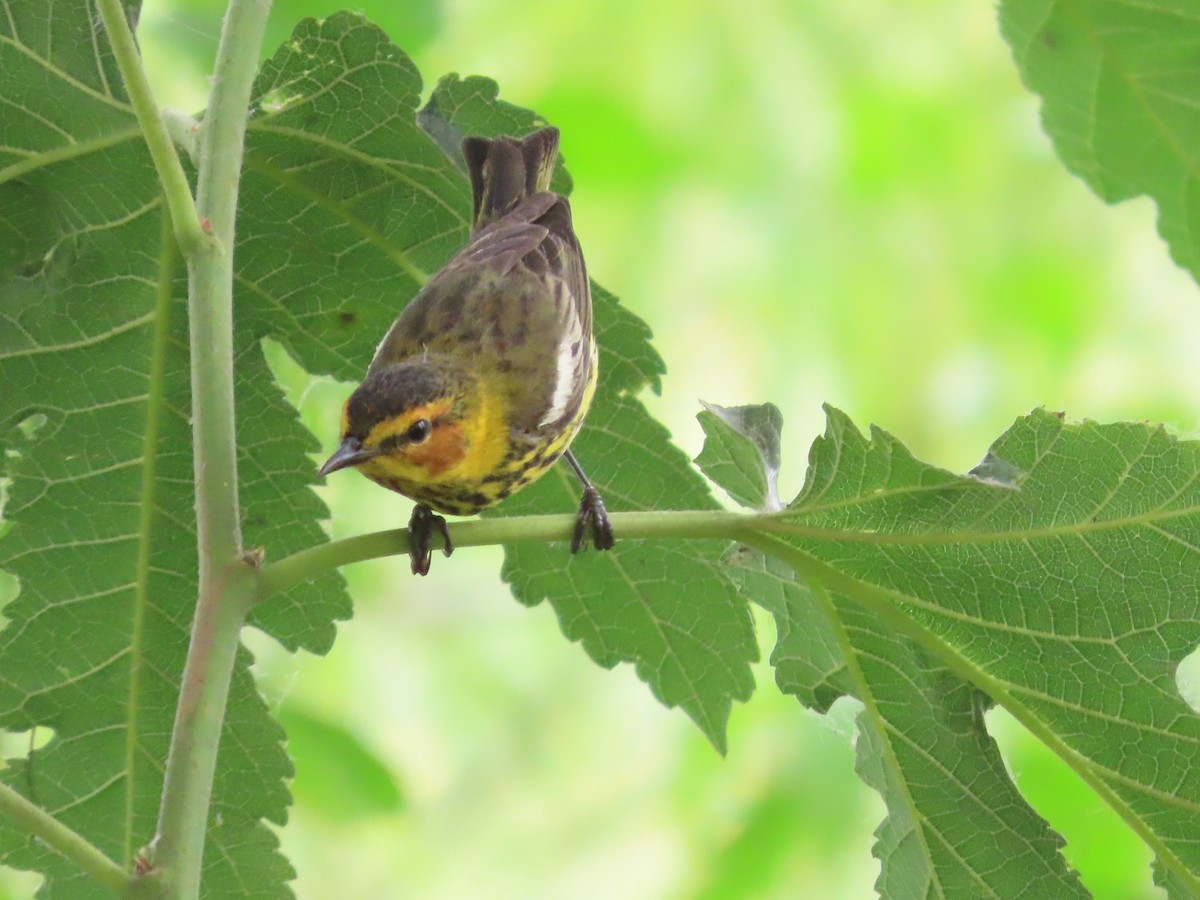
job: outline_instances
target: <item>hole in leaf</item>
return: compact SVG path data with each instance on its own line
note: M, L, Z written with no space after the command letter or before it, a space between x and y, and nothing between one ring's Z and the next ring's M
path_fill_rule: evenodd
M1181 661L1175 672L1176 686L1183 700L1196 712L1200 714L1200 646Z
M275 89L265 94L262 98L259 105L260 109L267 114L274 115L280 113L289 107L303 100L305 94L297 92L288 92L281 89Z
M55 730L46 726L36 726L24 732L0 732L0 770L11 769L5 780L33 803L39 803L39 788L47 785L46 780L39 783L42 750L55 739Z
M49 420L45 414L38 412L27 417L16 426L27 440L33 440L39 430L45 426Z
M29 897L42 896L41 892L45 878L37 872L19 870L0 865L0 884L10 892L4 896L19 897Z
M0 731L0 758L6 761L26 759L31 750L35 753L47 745L55 736L55 730L47 726L39 726L22 732Z
M15 599L20 592L20 583L18 577L0 569L0 630L6 625L9 620L2 614L7 605ZM4 523L0 523L0 535L4 534ZM0 506L0 512L2 512L2 506Z
M251 671L260 692L266 700L273 714L277 712L294 687L303 663L302 654L294 654L268 633L252 625L247 625L242 632L242 641L252 655Z
M987 484L999 487L1018 489L1026 474L1019 468L989 451L984 460L967 473L972 477Z

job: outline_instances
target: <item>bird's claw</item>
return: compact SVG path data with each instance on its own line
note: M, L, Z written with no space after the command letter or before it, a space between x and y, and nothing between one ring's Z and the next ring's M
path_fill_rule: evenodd
M430 507L424 504L419 504L414 507L409 524L410 551L411 569L414 575L428 575L431 563L434 529L440 530L443 540L443 554L448 557L453 553L453 547L445 518L434 513Z
M585 548L589 542L601 551L610 549L615 543L614 533L603 501L597 490L589 485L584 490L577 516L569 551L574 554Z

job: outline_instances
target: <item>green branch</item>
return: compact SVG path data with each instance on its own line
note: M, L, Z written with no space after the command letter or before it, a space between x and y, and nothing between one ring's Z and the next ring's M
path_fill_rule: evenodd
M258 599L262 600L320 575L326 571L355 562L409 553L408 529L394 529L352 537L316 546L263 566L260 574ZM742 530L752 526L756 516L722 511L617 512L610 517L618 539L691 538L741 539ZM451 541L455 548L528 542L569 541L575 525L574 515L547 515L487 519L450 524ZM434 548L442 547L441 535L434 534Z
M157 836L154 843L152 863L164 876L169 900L195 900L199 895L201 868L216 759L240 633L254 593L255 583L253 570L239 561L231 564L224 577L214 580L199 597L167 763Z
M193 900L199 895L203 852L217 754L241 628L256 592L257 567L242 555L236 457L233 375L233 271L234 231L248 105L270 5L266 0L230 0L219 42L212 89L198 151L197 210L213 237L211 252L188 257L193 443L199 573L199 597L168 756L153 864L162 871L170 900Z
M0 813L7 817L21 830L39 839L74 863L97 882L119 896L133 896L138 881L83 837L43 810L31 803L10 787L0 782Z
M201 132L201 124L197 119L184 113L168 108L163 108L161 113L165 127L175 147L186 153L190 161L195 164L199 154L199 136Z
M160 113L141 62L140 54L120 0L98 0L99 11L128 94L164 191L178 245L185 255L190 256L201 251L211 243L203 231L188 181Z

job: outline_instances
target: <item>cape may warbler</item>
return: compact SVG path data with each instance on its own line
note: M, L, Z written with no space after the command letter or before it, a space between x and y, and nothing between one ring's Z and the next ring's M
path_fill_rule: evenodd
M441 529L447 556L452 549L444 519L433 511L465 516L494 505L539 477L564 454L584 487L571 548L576 553L590 537L600 550L612 547L613 535L602 500L568 449L590 405L598 375L589 282L567 199L548 190L558 152L558 130L546 127L522 140L467 138L462 146L473 189L474 220L470 241L415 295L383 338L362 383L344 405L340 445L319 471L320 476L352 465L376 483L416 500L410 526L412 571L426 575L430 563L433 528Z

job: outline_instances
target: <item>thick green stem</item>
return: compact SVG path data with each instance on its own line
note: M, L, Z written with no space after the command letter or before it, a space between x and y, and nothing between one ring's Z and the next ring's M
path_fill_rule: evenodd
M407 529L394 529L349 538L313 547L263 567L259 581L259 600L314 578L326 571L351 563L410 552ZM736 539L740 528L755 517L724 511L617 512L610 517L618 539L683 538L717 538ZM570 541L576 518L570 514L487 519L451 524L450 529L451 541L455 548L537 541ZM441 536L434 534L434 547L441 547Z
M199 597L167 765L157 838L153 848L153 863L162 873L170 900L195 900L199 895L201 867L215 765L230 683L239 643L239 635L255 591L256 581L254 569L240 561L232 563L222 578L215 579Z
M216 243L211 253L189 260L189 309L195 474L201 591L240 553L241 543L237 482L233 361L233 257L236 213L248 103L270 4L261 0L230 0L218 49L212 92L199 147L198 208Z
M7 785L0 783L0 813L9 819L21 830L36 837L71 861L99 883L119 896L132 896L137 881L86 839L43 810L31 803Z
M178 246L186 256L201 251L210 241L200 225L200 220L187 178L156 103L143 67L138 49L120 0L98 0L99 11L138 122L147 144L166 197Z
M213 239L211 250L188 258L192 405L199 571L199 596L167 764L154 858L173 900L198 898L205 834L220 735L242 625L256 591L257 568L242 556L236 458L233 376L233 266L234 228L248 104L270 4L267 0L230 0L219 44L211 94L199 146L197 209Z

